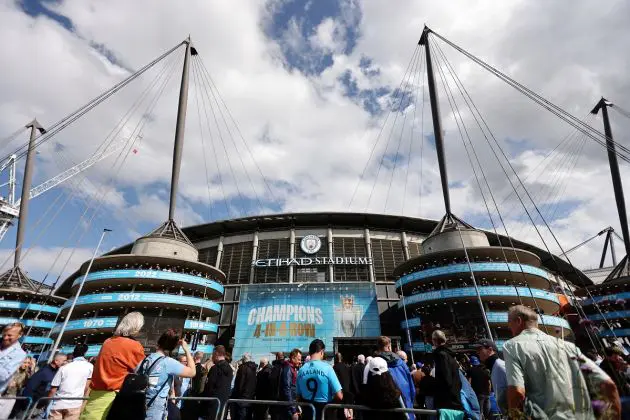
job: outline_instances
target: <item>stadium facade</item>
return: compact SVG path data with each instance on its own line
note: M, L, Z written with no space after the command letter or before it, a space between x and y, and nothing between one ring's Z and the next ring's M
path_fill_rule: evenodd
M469 281L471 268L480 284L481 295L493 333L500 338L506 338L506 313L509 305L521 302L542 310L550 332L570 336L572 332L565 320L556 316L562 302L555 287L568 281L574 288L591 284L588 278L561 260L532 245L513 240L513 248L506 248L507 238L472 229L469 225L459 225L472 263L464 266L463 248L455 243L441 240L450 228L444 221L371 214L339 213L295 213L233 219L184 228L179 236L164 226L151 234L95 260L62 339L62 352L78 342L90 344L90 354L95 354L124 314L133 310L141 310L147 319L145 331L139 339L148 350L154 345L159 333L169 327L180 329L195 339L198 349L209 351L217 343L225 345L237 356L246 350L257 355L297 347L305 349L313 337L322 337L333 348L368 346L369 340L380 334L399 337L407 344L406 325L415 351L427 351L425 336L431 328L444 328L455 347L465 349L483 333L483 321L475 292L471 291ZM65 316L89 262L85 262L56 292L59 297L68 299L60 306L61 317ZM59 330L59 324L52 331L52 339Z

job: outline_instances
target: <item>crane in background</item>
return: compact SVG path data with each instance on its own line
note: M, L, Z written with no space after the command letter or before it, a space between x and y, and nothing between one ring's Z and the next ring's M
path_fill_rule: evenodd
M130 144L133 137L123 138L111 143L108 148L98 151L87 159L69 168L50 179L32 188L29 193L29 200L37 197L84 171L104 159L122 150ZM0 184L0 188L7 187L8 191L6 198L0 195L0 243L10 227L13 225L19 214L21 199L15 197L16 179L16 165L17 159L14 153L0 166L0 175L8 168L8 181L3 184ZM138 133L135 138L142 138L141 133Z

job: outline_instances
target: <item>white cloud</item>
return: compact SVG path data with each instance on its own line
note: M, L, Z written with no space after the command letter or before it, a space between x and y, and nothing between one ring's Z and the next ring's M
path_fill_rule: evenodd
M621 101L630 93L627 77L630 30L624 21L628 7L624 2L536 4L525 2L404 2L394 7L387 1L342 2L341 15L323 20L308 39L302 35L299 18L293 19L281 40L298 54L309 44L333 54L333 65L319 75L307 76L287 66L278 44L265 36L270 14L285 2L171 2L86 0L82 2L62 2L49 6L71 19L77 31L73 34L48 18L29 18L12 2L0 3L0 53L4 63L0 85L0 132L9 133L36 115L45 125L57 120L128 75L124 68L111 64L90 45L105 45L125 67L138 68L190 34L236 120L259 166L274 187L273 194L284 211L345 210L381 127L356 99L347 98L338 77L351 70L359 89L398 87L425 22L440 33L581 117L586 114L600 94L614 94ZM386 125L372 162L358 190L352 209L401 214L404 205L404 215L438 218L444 213L433 147L409 127L421 125L420 110L407 109L406 132L400 137L401 116L396 126ZM143 131L143 138L120 170L116 169L114 156L85 172L98 190L114 177L114 187L108 196L107 207L120 221L122 211L130 218L157 224L165 218L179 75L178 69ZM217 207L226 193L237 207L239 193L250 199L272 199L234 127L223 131L225 147L214 130L214 154L204 127L205 157L202 149L196 105L197 91L193 85L190 92L178 215L183 224L198 223L207 218L208 193L205 164L211 177L210 200ZM564 125L446 47L442 46L498 139L524 140L538 155L516 149L513 163L523 174L569 130ZM610 224L618 227L603 148L587 142L578 168L565 178L564 196L580 203L566 218L553 222L562 245L570 247ZM76 162L89 157L154 76L154 71L108 101L56 138ZM446 139L454 213L482 218L484 209L444 93L440 91ZM470 130L493 189L501 199L509 190L504 176L479 132ZM393 154L401 137L401 153L406 154L412 139L412 159L399 161L389 190L392 168L381 170L375 185L378 163L390 136L389 154ZM536 240L532 227L522 223L522 209L510 221L510 232L521 232L518 239ZM344 54L348 25L360 17L359 38L352 54ZM41 181L59 172L43 148L37 176ZM594 245L575 253L581 263L591 264L598 258ZM362 73L358 63L365 55L380 72L370 77ZM432 129L427 107L423 122L426 136ZM551 187L543 182L531 191ZM475 127L466 112L467 126ZM239 151L244 161L237 160L235 150ZM128 122L128 131L138 119ZM218 129L210 116L212 130ZM425 148L420 158L420 142ZM217 182L220 173L224 187Z

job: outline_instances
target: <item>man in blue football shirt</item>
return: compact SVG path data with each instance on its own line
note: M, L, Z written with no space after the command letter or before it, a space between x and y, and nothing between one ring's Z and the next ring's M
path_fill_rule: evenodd
M325 344L319 339L315 339L310 344L309 349L310 361L303 365L300 369L297 376L297 392L298 400L308 402L314 405L316 412L316 419L320 419L323 407L334 400L340 403L343 399L343 394L341 385L331 365L324 361ZM306 407L303 410L303 420L312 420L312 411Z

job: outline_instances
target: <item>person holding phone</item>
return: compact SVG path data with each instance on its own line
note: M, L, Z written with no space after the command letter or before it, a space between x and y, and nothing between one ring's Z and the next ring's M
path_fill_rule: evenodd
M162 420L166 418L167 408L167 400L175 375L184 378L194 378L196 371L193 358L186 341L180 338L179 334L174 329L167 329L157 341L157 347L156 351L145 358L138 366L136 372L142 371L149 376L149 386L146 392L147 407L146 414L146 420ZM183 350L187 360L187 366L168 356L179 346Z
M302 366L298 372L296 384L298 401L310 402L315 408L316 419L312 419L312 410L305 406L302 411L302 416L304 420L317 420L321 419L322 410L325 405L333 401L341 402L343 399L343 394L342 387L332 366L324 361L325 345L323 341L319 339L315 339L311 343L309 347L310 360Z

